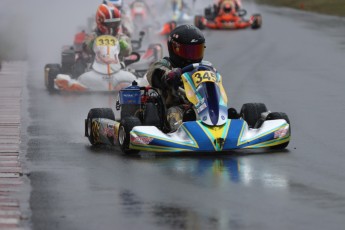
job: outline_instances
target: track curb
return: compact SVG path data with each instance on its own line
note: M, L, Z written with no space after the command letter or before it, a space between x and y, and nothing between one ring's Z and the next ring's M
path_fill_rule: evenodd
M22 206L28 206L28 201L23 201L27 204L23 204L22 194L25 183L25 176L23 172L23 163L25 160L21 159L21 151L20 147L21 141L21 109L23 80L26 73L25 68L25 62L13 62L9 63L4 63L0 72L0 158L0 229L13 230L17 230L28 229L23 225L23 220L28 219L23 215Z

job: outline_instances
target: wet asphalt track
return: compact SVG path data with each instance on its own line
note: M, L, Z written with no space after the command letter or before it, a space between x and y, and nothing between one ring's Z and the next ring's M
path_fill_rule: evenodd
M103 95L49 95L43 85L43 62L31 61L32 70L28 82L27 154L32 190L30 203L32 210L32 225L34 230L59 229L70 230L119 229L264 229L343 229L345 222L344 147L345 79L344 75L345 57L345 32L344 19L300 13L292 10L250 6L248 8L263 14L264 26L258 31L247 30L227 32L223 31L205 31L207 42L207 59L214 63L223 76L230 104L238 109L246 102L264 102L271 111L283 111L289 115L292 125L292 140L286 151L278 152L267 151L235 152L219 155L157 155L146 153L137 157L122 156L117 148L107 149L91 148L83 133L83 120L91 107L108 107L113 105L113 97Z

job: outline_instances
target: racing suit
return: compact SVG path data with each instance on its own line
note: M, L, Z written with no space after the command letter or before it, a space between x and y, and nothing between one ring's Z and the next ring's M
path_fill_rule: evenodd
M180 105L181 103L180 99L174 94L173 89L174 91L173 86L166 85L164 82L164 78L165 78L168 72L169 72L175 67L168 57L164 57L164 58L153 63L149 68L146 75L148 81L151 86L160 89L163 99L165 102L167 108L174 106Z
M183 98L179 96L176 92L176 86L167 84L165 79L166 79L169 72L176 68L169 58L170 57L164 57L164 58L154 63L150 66L146 75L147 80L152 87L159 89L163 99L165 105L167 109L165 121L170 132L171 131L175 131L183 121L191 120L195 120L196 116L194 112L191 108L189 103ZM213 65L206 61L201 62L206 64ZM182 86L182 80L181 82L179 86Z
M120 44L120 52L119 56L121 60L122 59L125 57L129 56L132 52L132 48L130 38L124 34L120 33L115 34L117 35L111 35L118 39ZM93 56L94 56L93 47L94 42L97 37L106 34L102 34L99 30L96 30L96 31L88 35L85 40L84 50L89 54Z

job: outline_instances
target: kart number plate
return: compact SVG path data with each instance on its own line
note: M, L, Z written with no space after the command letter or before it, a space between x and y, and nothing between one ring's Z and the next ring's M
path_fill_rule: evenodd
M115 37L107 35L102 35L104 36L97 37L96 40L96 45L99 46L115 46L117 41L117 39Z
M196 87L198 87L201 83L206 82L216 82L216 74L214 72L210 71L198 71L192 75L192 78Z

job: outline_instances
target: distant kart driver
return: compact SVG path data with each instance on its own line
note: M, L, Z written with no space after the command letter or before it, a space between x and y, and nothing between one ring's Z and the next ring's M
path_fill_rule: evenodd
M92 49L95 38L101 35L111 35L115 37L119 40L120 44L120 57L125 57L130 55L132 51L131 43L129 37L125 35L120 32L121 22L121 14L119 10L114 6L109 5L105 4L101 4L98 8L96 14L96 21L97 27L95 32L90 34L86 40L85 44L89 51L89 52L93 52Z
M112 63L118 63L126 57L130 55L132 51L131 43L129 37L119 32L121 23L121 13L114 5L101 4L98 8L96 14L96 21L97 27L96 31L87 36L84 46L84 51L93 57L94 61L108 65ZM71 81L67 80L55 81L56 85L61 89L73 91L83 91L88 89L95 90L104 90L102 77L103 76L94 72L98 72L93 65L92 70L81 75L78 79L78 81ZM103 57L94 52L96 38L102 35L110 35L116 38L119 42L120 50L118 56ZM130 72L121 69L115 72L109 70L109 76L111 76L111 85L109 85L109 90L114 90L116 91L124 87L128 86L128 82L136 81L136 77Z
M236 12L241 9L242 5L241 1L239 0L218 0L218 3L214 4L214 6L216 14L219 14L221 9L226 5L228 6L231 5L234 9Z

